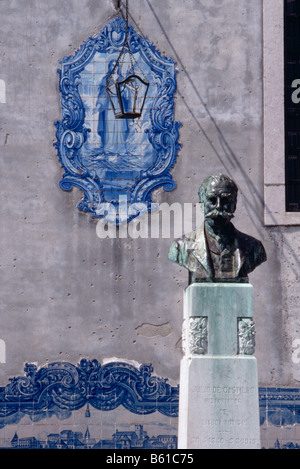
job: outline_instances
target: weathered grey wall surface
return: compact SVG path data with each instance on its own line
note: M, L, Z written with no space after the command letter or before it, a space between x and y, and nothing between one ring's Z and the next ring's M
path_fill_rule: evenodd
M82 358L132 360L141 363L152 363L156 374L178 383L181 352L182 299L188 273L166 260L171 239L100 239L96 234L96 222L76 210L76 204L81 198L81 191L63 192L58 185L62 172L55 149L55 121L61 117L57 70L61 59L72 54L92 35L98 32L116 13L112 0L0 0L0 77L6 83L6 103L0 103L1 193L1 295L0 338L6 342L6 364L0 364L0 383L6 384L10 377L22 374L25 362L37 362L40 367L49 362L65 360L75 364ZM290 281L294 286L298 277L299 229L265 228L263 222L263 131L262 86L262 1L256 0L130 0L130 22L137 32L150 39L162 54L174 58L178 69L175 119L181 122L180 134L181 150L172 174L177 184L177 189L169 193L158 190L157 202L197 202L197 192L202 179L211 173L225 172L236 181L240 189L235 225L241 230L263 240L269 260L250 276L255 291L256 355L258 360L260 385L298 385L291 358L291 330L295 331L298 300L290 307L287 293Z

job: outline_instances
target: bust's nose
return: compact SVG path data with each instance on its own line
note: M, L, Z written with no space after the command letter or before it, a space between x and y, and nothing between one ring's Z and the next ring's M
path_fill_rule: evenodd
M216 208L219 209L221 208L221 199L222 198L218 197L216 199Z

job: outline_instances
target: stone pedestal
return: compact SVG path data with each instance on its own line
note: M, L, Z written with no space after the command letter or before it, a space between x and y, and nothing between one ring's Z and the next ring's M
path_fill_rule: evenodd
M191 284L185 291L183 342L185 354L181 362L180 383L179 418L178 449L260 449L260 439L258 386L256 357L252 356L254 352L253 288L250 284L211 283Z

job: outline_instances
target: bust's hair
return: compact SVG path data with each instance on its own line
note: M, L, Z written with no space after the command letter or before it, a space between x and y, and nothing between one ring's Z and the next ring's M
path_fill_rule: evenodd
M237 196L238 190L238 189L235 183L227 176L223 174L218 174L220 175L213 175L208 177L204 179L200 187L198 192L200 204L204 202L207 189L212 183L216 183L225 182L230 188L233 194L233 195Z

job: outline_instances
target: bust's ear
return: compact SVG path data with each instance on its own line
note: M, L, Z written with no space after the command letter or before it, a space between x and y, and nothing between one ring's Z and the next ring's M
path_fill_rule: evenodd
M168 256L168 260L169 260L176 263L178 262L178 257L179 253L178 250L179 248L178 243L175 239L171 245L169 249Z
M234 197L234 199L232 203L233 212L235 212L237 205L237 193Z

